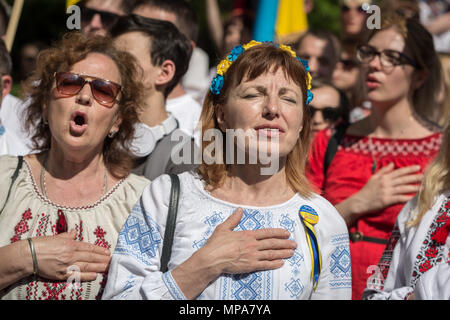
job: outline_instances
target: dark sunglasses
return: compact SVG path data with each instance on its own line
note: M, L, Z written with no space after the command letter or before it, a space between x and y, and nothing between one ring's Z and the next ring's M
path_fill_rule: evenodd
M95 77L76 74L68 72L56 72L54 76L56 80L56 87L59 93L68 96L72 96L78 94L87 83L89 83L93 97L98 103L106 107L111 108L116 101L116 98L121 89L121 85L118 84L111 81ZM92 80L87 80L88 78Z
M316 112L321 112L323 117L325 121L332 122L336 122L341 116L340 108L332 107L316 108L310 105L309 104L309 108L310 116L313 117Z
M352 69L358 67L360 65L358 61L350 59L340 59L339 62L342 63L343 68L349 70L347 69Z
M111 28L117 21L118 20L120 16L116 14L110 12L97 10L89 8L82 6L81 9L81 20L83 24L88 24L93 18L96 14L100 15L101 21L102 21L102 25L107 29Z
M344 5L341 7L341 11L345 13L346 13L352 10L353 9L346 5ZM358 11L358 13L366 13L366 12L362 6L360 6L354 9Z

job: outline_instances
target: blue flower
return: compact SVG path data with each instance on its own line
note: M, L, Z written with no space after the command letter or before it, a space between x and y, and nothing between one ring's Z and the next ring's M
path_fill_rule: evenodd
M243 49L242 45L236 45L231 51L227 58L231 62L235 61L244 51L244 47Z
M299 60L303 65L306 71L306 72L310 72L310 70L309 65L307 60L302 59L298 57L297 56L297 60Z
M312 101L314 97L313 93L309 90L307 92L307 99L306 104L309 105L311 101Z
M221 90L223 86L224 79L223 76L219 75L217 75L212 81L210 88L211 92L216 95L219 95Z

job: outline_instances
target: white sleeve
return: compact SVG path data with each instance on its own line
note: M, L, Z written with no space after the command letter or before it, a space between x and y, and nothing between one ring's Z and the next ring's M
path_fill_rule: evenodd
M373 273L369 278L367 282L367 286L363 293L363 300L406 300L413 292L413 287L409 285L409 279L406 279L402 271L403 261L406 261L406 249L408 245L408 237L405 233L405 223L411 212L416 206L417 199L413 197L403 208L399 214L390 237L378 265L371 270ZM411 232L413 228L408 230Z
M414 296L414 300L450 300L450 262L448 263L442 263L433 267L421 276L418 280L416 284Z
M134 300L147 299L186 299L172 277L170 270L164 274L160 270L160 259L163 242L171 184L169 176L164 175L159 177L144 189L142 196L136 204L122 228L118 238L118 242L112 257L108 275L108 279L102 299L130 299Z
M316 290L311 295L311 300L350 300L352 295L351 286L351 265L348 229L343 219L334 207L324 199L321 199L318 206L319 210L319 220L320 226L316 232L319 239L319 249L321 250L322 262L321 274L319 280Z

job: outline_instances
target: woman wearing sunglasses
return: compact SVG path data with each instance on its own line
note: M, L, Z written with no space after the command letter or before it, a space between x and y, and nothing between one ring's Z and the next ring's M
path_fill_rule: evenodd
M42 52L38 59L36 72L29 81L28 94L32 101L27 110L27 126L34 129L32 133L36 153L22 158L3 156L0 160L2 186L0 190L0 299L91 299L100 297L105 281L105 273L121 227L148 180L131 174L132 160L129 155L128 146L133 134L133 125L137 120L137 111L142 95L142 85L136 81L138 73L135 60L132 56L114 48L110 40L102 37L87 38L78 32L64 36L59 44Z
M436 154L440 147L441 139L440 129L425 117L431 116L437 91L440 87L440 64L433 46L432 38L421 24L411 19L406 19L394 14L385 13L381 29L373 32L368 43L358 48L358 57L365 70L368 98L372 105L371 115L353 124L343 133L333 135L330 129L317 134L313 143L308 174L311 180L328 200L333 203L346 221L350 232L352 267L353 299L360 299L367 280L374 270L368 267L377 265L394 225L396 217L404 204L413 197L418 190L423 170ZM331 141L337 148L329 163Z
M366 39L368 29L366 28L366 24L367 14L363 6L365 5L369 5L373 2L370 0L340 0L341 16L341 30L342 38Z
M311 129L314 137L319 131L329 128L332 128L341 123L347 123L349 116L349 101L345 93L334 86L333 84L321 81L313 80L311 90L315 98L310 104L309 108L311 116Z

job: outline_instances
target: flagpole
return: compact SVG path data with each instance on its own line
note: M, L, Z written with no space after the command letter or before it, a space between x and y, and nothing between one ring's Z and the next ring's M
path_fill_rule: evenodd
M5 43L8 50L10 52L12 47L17 29L18 23L20 19L21 14L24 2L24 0L15 0L14 3L11 15L9 22L7 31L5 39Z

